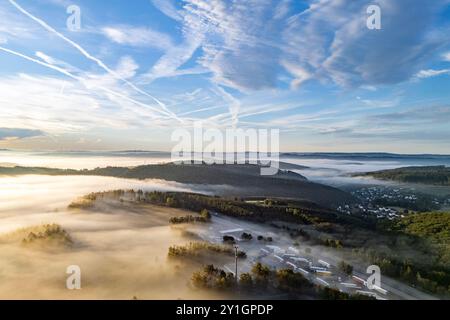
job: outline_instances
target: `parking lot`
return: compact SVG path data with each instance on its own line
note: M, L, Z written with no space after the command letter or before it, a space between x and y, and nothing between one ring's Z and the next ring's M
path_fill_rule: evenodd
M315 284L334 288L344 292L353 294L357 293L374 297L379 300L402 299L433 299L433 297L397 281L383 276L381 286L370 289L366 286L369 275L364 273L367 266L354 266L354 270L351 275L344 273L338 266L342 259L338 254L330 254L329 250L325 252L325 248L317 247L312 248L304 244L299 244L281 231L273 227L223 216L213 212L212 221L207 227L198 227L196 231L204 240L214 243L223 243L223 236L233 237L240 250L247 252L247 259L238 260L238 275L245 272L249 272L255 263L260 262L274 269L289 268L301 273ZM234 274L235 266L234 259L230 259L229 263L225 264L222 268ZM251 234L253 239L242 239L243 233Z

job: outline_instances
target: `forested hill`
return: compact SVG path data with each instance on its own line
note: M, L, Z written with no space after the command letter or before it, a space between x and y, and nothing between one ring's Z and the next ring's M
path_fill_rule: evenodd
M102 176L137 179L159 179L191 184L226 185L235 188L221 188L217 195L243 197L259 196L266 197L279 197L310 201L320 205L333 207L337 204L353 203L355 199L348 193L335 188L308 181L304 176L288 170L281 170L275 176L260 176L260 166L254 165L204 165L174 164L165 164L149 165L133 167L112 167L98 168L91 170L68 170L45 168L21 167L0 167L0 175L24 175L28 174L43 175L79 175Z
M374 177L378 179L387 180L400 181L398 182L417 183L439 185L443 185L447 186L450 185L450 167L442 166L424 166L422 167L407 167L395 169L378 171L374 172L368 172L362 175Z

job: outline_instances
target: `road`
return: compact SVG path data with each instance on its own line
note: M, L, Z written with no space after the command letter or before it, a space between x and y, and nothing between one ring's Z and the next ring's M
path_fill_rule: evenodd
M238 261L238 273L249 272L255 262L261 262L273 268L290 268L302 273L314 283L324 286L329 286L350 293L362 292L368 295L372 295L378 299L383 300L433 300L437 298L398 281L387 277L381 276L381 290L370 290L359 281L355 280L352 276L366 280L369 275L364 273L366 266L355 266L351 277L343 273L337 267L342 258L323 248L313 248L311 253L305 253L306 246L301 246L294 247L294 242L288 235L276 228L261 224L241 220L214 213L212 217L212 221L207 227L196 230L204 240L214 243L222 243L224 235L234 236L241 250L246 251L247 259ZM249 241L239 239L243 232L253 234L253 239ZM233 273L235 268L233 260L222 268ZM259 235L273 238L273 242L259 241L255 238Z

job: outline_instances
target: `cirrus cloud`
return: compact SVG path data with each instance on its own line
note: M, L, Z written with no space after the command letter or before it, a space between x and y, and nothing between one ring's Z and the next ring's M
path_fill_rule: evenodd
M101 30L104 35L112 41L119 44L140 47L151 47L163 50L167 50L173 46L172 40L169 35L148 28L142 27L136 27L124 25L120 25L116 26L112 26L104 27Z

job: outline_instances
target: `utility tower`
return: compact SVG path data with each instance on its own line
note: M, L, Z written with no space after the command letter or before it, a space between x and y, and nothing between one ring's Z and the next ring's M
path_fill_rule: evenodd
M240 248L236 245L234 246L235 252L235 279L237 283L238 280L238 248Z

